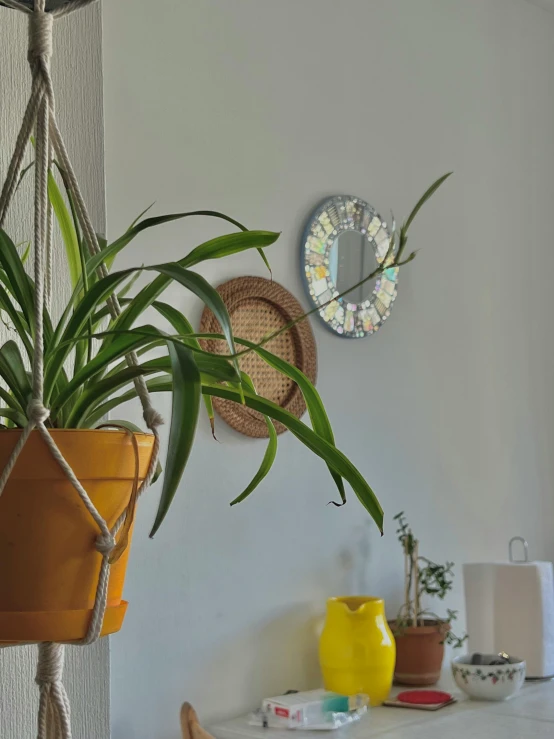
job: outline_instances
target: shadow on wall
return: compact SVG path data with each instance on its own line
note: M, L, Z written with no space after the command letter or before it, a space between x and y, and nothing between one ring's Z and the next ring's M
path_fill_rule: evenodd
M318 687L321 681L318 658L318 628L322 617L314 613L313 605L297 604L276 614L257 628L243 632L217 652L217 658L208 663L198 674L197 695L208 696L218 694L220 704L200 706L202 720L217 721L240 713L236 707L241 705L243 713L253 709L266 697L281 694L291 689L302 690ZM241 674L237 675L234 668L241 664ZM275 645L281 645L281 649L276 652Z
M320 687L321 679L318 657L319 630L323 622L323 614L314 614L313 607L307 604L298 604L273 615L266 623L256 628L249 628L233 636L223 645L213 647L216 658L201 666L191 664L187 676L194 685L194 695L190 695L190 689L183 686L179 700L174 707L171 723L176 728L169 733L154 733L151 739L177 739L181 736L179 728L179 713L182 702L189 699L195 707L204 726L254 710L265 697L280 694L290 689L304 690ZM136 739L132 721L116 721L112 728L114 739ZM156 713L155 696L153 696L152 712ZM281 644L283 648L276 653L275 644ZM166 716L162 721L167 727L168 721ZM280 654L277 662L275 654Z
M252 711L267 697L282 694L289 690L307 690L321 687L322 679L319 664L318 647L326 611L326 594L329 584L329 569L325 567L313 575L314 587L318 594L308 603L299 603L274 611L264 623L246 629L211 651L216 657L198 669L195 675L194 693L198 698L197 710L204 725ZM335 586L341 591L333 594L338 595L369 591L367 573L370 550L369 535L372 528L369 523L355 528L351 549L340 551L335 563L338 571ZM191 697L183 694L183 701ZM172 739L169 735L162 739Z

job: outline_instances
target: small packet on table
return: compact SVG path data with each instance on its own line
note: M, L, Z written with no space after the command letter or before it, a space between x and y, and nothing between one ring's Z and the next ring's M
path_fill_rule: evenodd
M359 720L368 710L369 700L368 696L361 694L350 696L345 696L323 690L316 690L304 692L296 692L263 700L262 706L250 719L251 725L263 726L267 728L318 730L333 730Z

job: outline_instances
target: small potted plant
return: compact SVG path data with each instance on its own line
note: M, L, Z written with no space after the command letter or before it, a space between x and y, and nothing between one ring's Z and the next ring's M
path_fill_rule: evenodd
M468 636L459 637L452 630L452 623L457 619L457 612L447 608L446 618L441 618L432 611L422 606L422 597L427 596L443 600L453 587L453 562L439 564L419 555L419 542L414 536L404 516L404 511L394 517L398 527L396 532L404 553L405 571L405 587L404 600L397 617L390 625L396 639L397 653L394 680L399 684L424 686L436 684L440 676L444 655L444 643L448 644L454 648L460 648Z

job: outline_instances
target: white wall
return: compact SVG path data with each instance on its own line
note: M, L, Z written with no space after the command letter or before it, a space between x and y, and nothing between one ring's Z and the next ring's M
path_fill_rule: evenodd
M386 510L388 526L382 541L354 497L343 510L326 506L334 491L325 468L289 435L281 437L278 466L249 502L231 511L227 502L244 486L262 457L264 444L237 435L220 422L215 444L203 419L186 476L167 523L153 542L147 539L160 488L153 490L141 504L126 592L131 604L125 629L112 643L113 739L175 739L178 735L177 713L182 699L191 700L207 720L252 708L263 695L318 684L314 622L329 595L356 590L383 595L393 615L401 597L402 564L391 516L404 508L429 557L457 562L504 557L510 536L525 534L535 557L553 558L554 411L551 282L553 258L551 216L554 194L554 16L521 0L278 0L206 0L202 2L118 0L104 5L107 199L110 235L116 236L140 210L155 200L157 213L204 207L224 210L254 228L283 229L281 241L269 251L276 279L304 300L298 261L300 232L310 211L324 196L345 192L358 194L386 213L405 214L431 180L452 168L456 174L412 227L412 246L421 250L416 262L402 272L395 312L382 333L362 341L344 341L313 323L319 350L319 386L336 430L337 439L374 486ZM143 236L120 261L125 265L177 259L200 241L222 231L218 223L197 220ZM243 255L201 269L215 284L237 275L266 273L257 255ZM198 320L201 307L175 287L167 298ZM463 606L460 568L451 607ZM169 416L169 400L157 404Z
M103 137L100 6L96 6L57 24L53 70L54 80L58 93L58 117L90 207L94 222L101 231L104 227ZM72 701L74 739L109 739L109 643L105 641L85 650L74 648L67 650L66 684ZM27 33L25 20L20 14L2 7L0 13L0 176L5 174L26 101L29 87L29 74L26 56ZM16 649L0 650L0 736L4 739L30 739L36 735L36 709L38 692L34 680L37 650L28 646ZM22 188L8 220L7 229L15 241L32 238L32 217L31 194L33 179L32 175ZM63 297L69 295L69 282L64 270L64 254L58 248L54 255L53 309L63 305ZM2 342L6 339L4 327L0 324Z
M527 0L527 1L545 9L550 10L554 10L554 0Z

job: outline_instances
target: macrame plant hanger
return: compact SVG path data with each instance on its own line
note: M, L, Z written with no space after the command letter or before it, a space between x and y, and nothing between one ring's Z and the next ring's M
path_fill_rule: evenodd
M53 155L65 171L85 243L91 255L99 254L100 247L56 120L54 91L50 72L53 21L91 4L96 0L72 0L51 10L46 9L45 0L34 0L33 8L16 0L2 0L4 5L27 15L29 23L29 39L28 58L32 74L31 92L0 198L0 228L4 223L7 211L15 192L22 169L24 156L34 129L35 133L34 254L35 308L36 319L32 373L32 399L27 410L28 421L0 477L0 495L5 487L19 455L34 429L39 433L67 477L98 528L95 546L102 558L94 605L87 635L79 644L88 645L100 638L107 602L107 593L110 570L110 556L116 545L116 535L125 518L125 511L111 530L94 505L55 443L45 424L50 412L43 404L43 305L50 303L52 259L52 216L47 187ZM39 687L38 739L71 739L70 706L62 681L64 658L64 645L49 642L39 644L36 681ZM144 378L140 375L134 381L143 409L145 423L155 436L152 458L140 492L148 487L155 472L159 450L158 428L164 421L152 406ZM106 302L114 318L122 312L114 293ZM135 352L126 356L127 364L135 366L139 363ZM108 274L103 262L98 269L100 278Z

